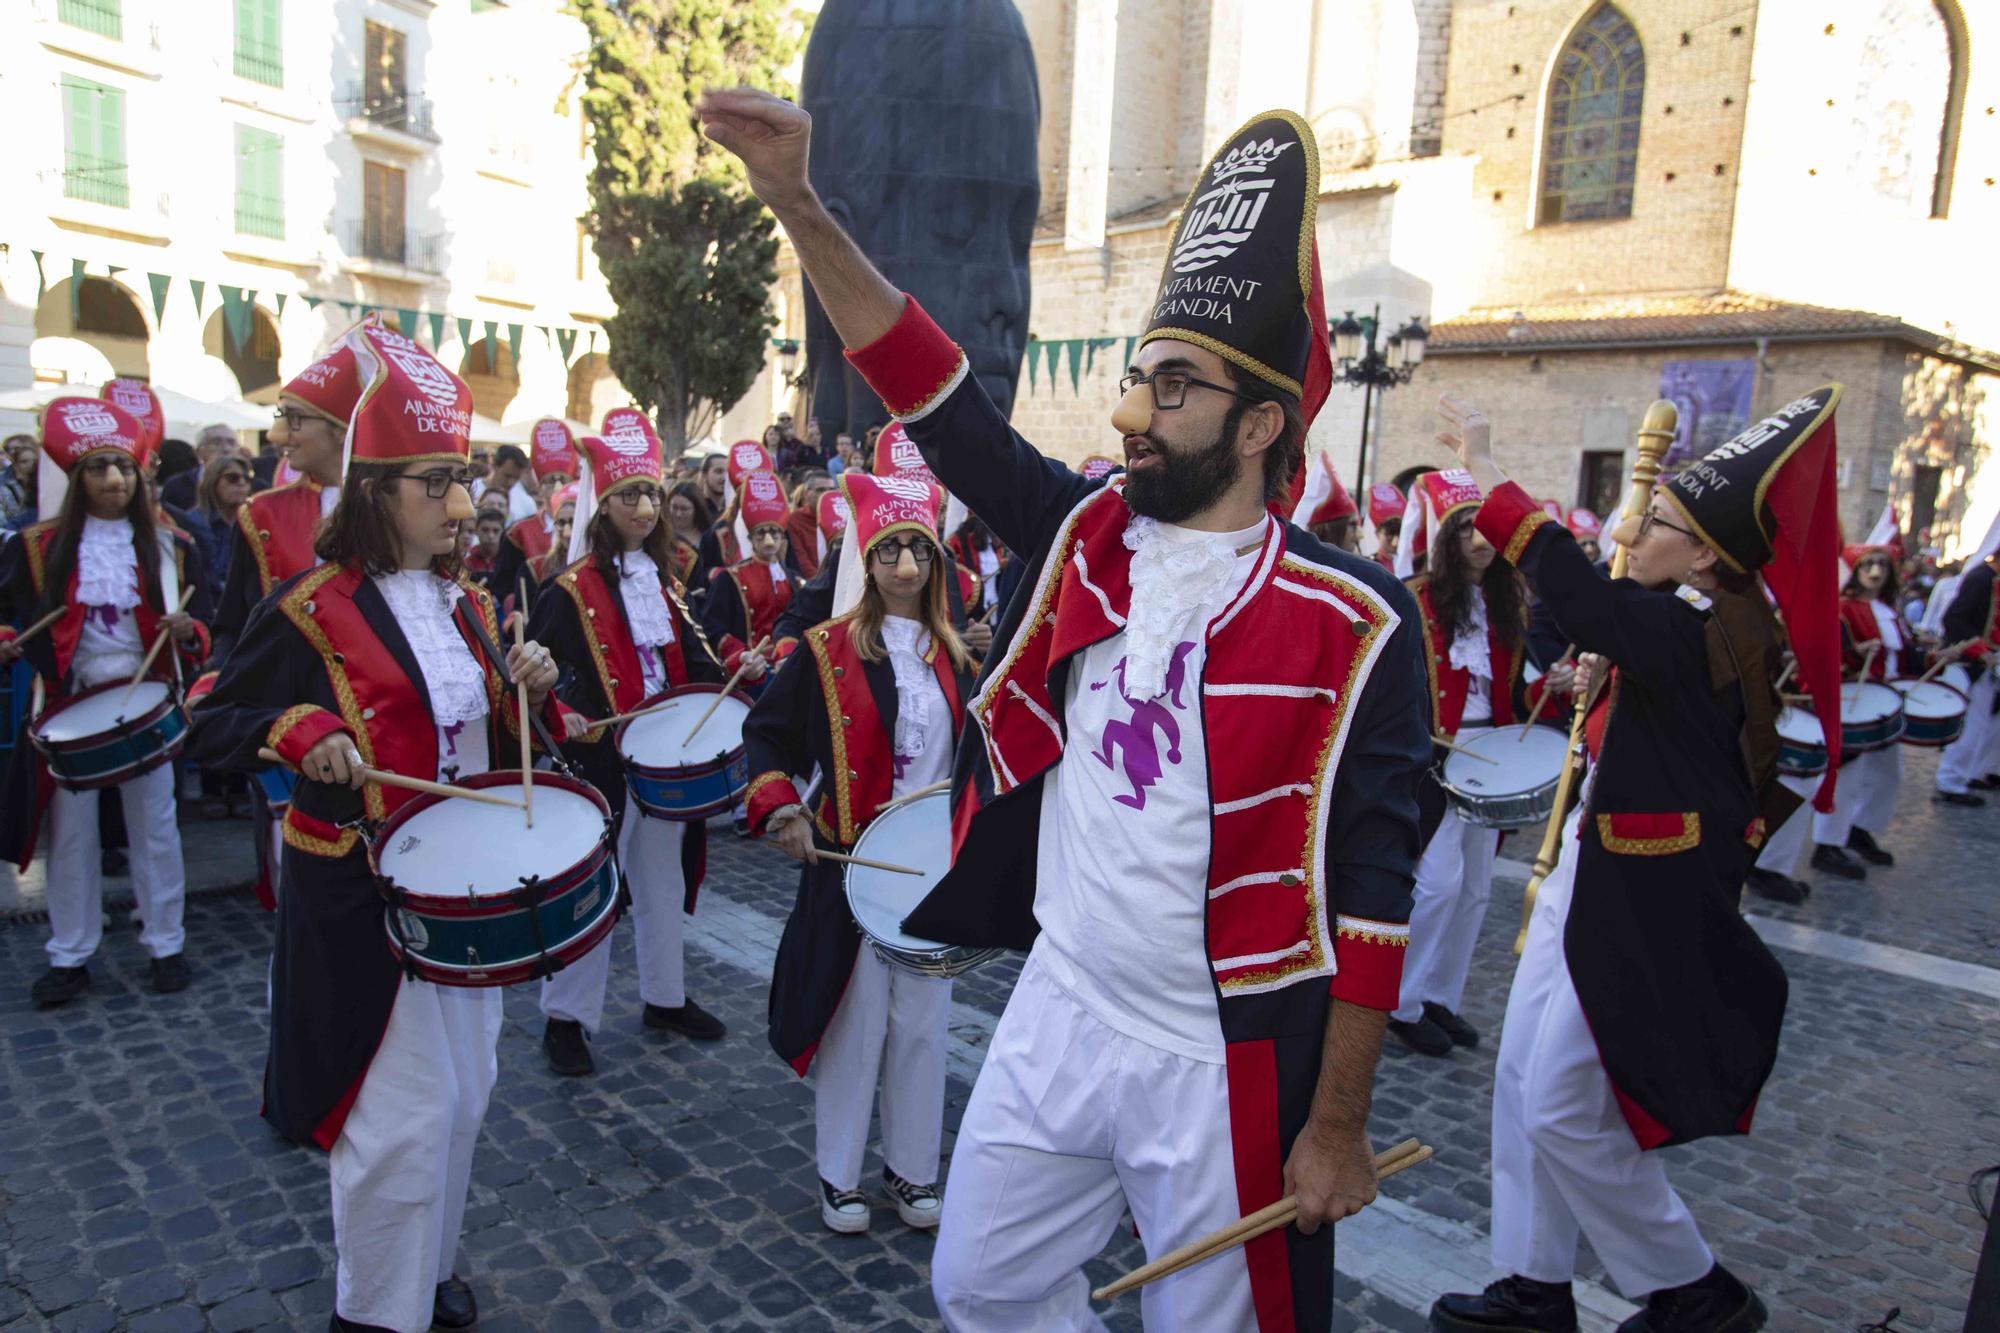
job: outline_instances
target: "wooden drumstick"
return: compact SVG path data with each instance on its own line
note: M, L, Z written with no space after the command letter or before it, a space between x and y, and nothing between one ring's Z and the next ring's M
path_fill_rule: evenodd
M124 693L120 698L118 706L122 709L129 700L134 690L150 669L152 664L170 636L170 631L162 626L138 668L131 678ZM185 610L194 592L191 588L183 592L172 614L177 614Z
M522 806L526 828L532 829L532 748L527 691L521 670L514 672L520 716L519 730L522 784ZM525 623L527 595L527 578L523 575L517 578L517 600L514 621L515 646L522 649L525 645ZM525 659L520 666L525 667Z
M947 779L909 793L904 796L879 804L877 810L878 814L901 802L912 801L921 797L949 790L952 784L952 779Z
M59 606L21 631L12 641L17 646L23 645L28 641L47 629L62 617L68 611L68 606Z
M1525 740L1526 736L1535 725L1554 692L1545 686L1541 695L1532 708L1520 733L1517 737L1517 743ZM1553 666L1558 666L1572 657L1576 651L1576 645L1572 643L1566 647L1563 653Z
M1092 1292L1092 1300L1107 1300L1165 1277L1296 1221L1297 1213L1296 1195L1290 1195L1153 1261ZM1375 1156L1374 1163L1378 1180L1382 1180L1430 1158L1434 1150L1410 1138Z
M733 692L749 669L749 663L741 662L738 668L684 738L683 745L691 744L695 736L718 709L723 699ZM762 653L772 642L767 635L763 641L743 656Z
M1795 671L1798 661L1794 658L1787 662L1780 676L1774 684L1774 692L1783 694L1784 686L1788 683Z
M1434 735L1433 739L1435 744L1478 761L1497 765L1499 761L1466 748L1441 735Z
M648 715L668 707L678 699L666 699L641 708L613 715L601 720L591 721L587 724L593 730L610 727L629 720Z
M1966 640L1943 649L1930 666L1918 679L1918 683L1928 682L1977 640Z
M923 871L910 867L844 854L821 850L816 853L818 860L828 860L844 864L851 864L896 873L911 875L923 875Z
M367 782L447 797L463 799L515 809L521 808L521 803L482 791L406 776L401 774L363 765L362 770ZM294 767L276 751L267 747L258 749L259 757L269 763L289 768Z

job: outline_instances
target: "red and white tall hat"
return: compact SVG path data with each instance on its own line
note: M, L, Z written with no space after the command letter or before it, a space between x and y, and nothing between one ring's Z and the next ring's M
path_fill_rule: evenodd
M570 562L580 559L590 546L586 531L605 497L619 490L646 483L663 490L663 469L659 442L645 414L629 406L608 410L602 422L600 436L582 437L579 475L576 484L576 507L566 559Z
M774 525L782 528L790 512L782 487L774 473L769 471L753 471L743 474L739 484L741 496L739 515L747 532L752 533L759 527Z
M819 561L824 562L827 553L849 525L851 511L846 497L836 489L823 492L816 505L817 547Z
M727 478L732 491L740 486L742 477L753 471L775 472L775 461L759 441L745 439L737 442L730 447L727 453Z
M1308 464L1304 492L1292 519L1309 529L1318 524L1356 516L1358 511L1353 498L1339 479L1330 457L1322 452L1316 461Z
M916 479L933 487L939 502L938 519L945 531L955 530L965 517L964 507L948 493L925 462L917 445L909 437L901 420L893 420L877 435L874 474L878 478L892 476Z
M1456 513L1478 507L1482 494L1470 474L1461 468L1421 474L1412 485L1405 511L1395 568L1398 577L1407 579L1415 573L1415 559L1432 548L1445 522Z
M574 504L579 498L579 485L575 481L561 486L552 493L548 501L548 509L552 519L564 504Z
M324 418L345 429L349 422L360 396L361 384L353 351L343 342L305 368L280 389L280 404L289 403ZM365 322L373 322L375 318L372 314Z
M1085 457L1078 466L1077 471L1087 480L1101 480L1122 465L1119 461L1104 455L1094 454Z
M339 343L351 352L362 387L345 435L342 474L346 477L353 463L464 463L469 461L472 399L468 386L418 342L367 319L344 335Z
M542 418L532 427L530 457L532 471L538 481L556 473L572 479L579 475L579 457L575 439L566 423L558 418Z
M845 497L850 512L851 538L841 544L832 614L841 616L858 604L865 584L867 562L877 543L905 531L937 542L936 518L942 489L933 481L909 474L863 475L849 469L839 476L840 494Z
M1583 507L1574 507L1568 511L1564 521L1571 534L1579 540L1601 541L1601 522L1593 512Z
M100 398L119 406L139 424L142 434L137 462L143 468L164 440L165 423L164 412L156 393L145 381L122 377L107 382L100 390Z
M69 476L86 457L107 452L119 454L141 467L145 428L135 417L111 400L71 395L50 400L40 411L41 446L37 474L38 511L45 520L57 517L66 496Z
M1550 520L1558 524L1566 524L1567 515L1565 509L1559 501L1552 499L1544 499L1537 502L1540 509L1549 516Z
M1391 519L1400 517L1404 512L1406 500L1404 494L1393 483L1381 482L1372 486L1369 491L1369 522L1371 527L1380 527Z

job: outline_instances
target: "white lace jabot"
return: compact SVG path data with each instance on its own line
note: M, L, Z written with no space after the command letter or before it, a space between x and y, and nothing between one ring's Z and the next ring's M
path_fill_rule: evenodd
M885 615L881 628L883 641L894 675L897 692L897 718L893 742L894 754L912 758L925 752L932 723L930 690L922 688L932 678L932 667L922 659L930 640L928 630L917 620Z
M1237 578L1237 546L1263 533L1265 524L1237 533L1212 533L1162 524L1142 515L1132 516L1122 535L1123 544L1134 553L1130 566L1131 604L1127 611L1125 689L1129 698L1148 701L1164 692L1167 669L1174 649L1200 628L1195 619L1212 613Z
M1492 676L1490 651L1488 641L1488 615L1483 589L1476 586L1470 590L1468 602L1469 622L1466 627L1455 632L1448 652L1451 667L1469 671L1474 677L1490 680Z
M463 594L461 589L427 570L404 570L373 577L419 664L429 696L435 724L442 729L486 717L488 705L483 672L452 618L452 607Z
M108 606L122 610L138 606L141 600L138 583L138 569L132 524L126 519L102 519L86 515L78 549L78 603L87 606Z
M619 559L621 597L634 643L641 647L657 647L674 641L671 617L664 597L658 566L644 550L625 551Z

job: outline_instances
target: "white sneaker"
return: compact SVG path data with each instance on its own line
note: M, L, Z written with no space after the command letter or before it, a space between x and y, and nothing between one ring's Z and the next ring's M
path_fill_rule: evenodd
M871 1210L867 1198L858 1190L836 1191L833 1186L822 1178L819 1182L821 1191L820 1208L823 1222L829 1230L842 1234L858 1234L868 1231L871 1220Z
M939 1224L941 1213L941 1198L933 1187L910 1182L884 1167L884 1184L889 1196L896 1206L900 1218L908 1226L921 1229L935 1229Z

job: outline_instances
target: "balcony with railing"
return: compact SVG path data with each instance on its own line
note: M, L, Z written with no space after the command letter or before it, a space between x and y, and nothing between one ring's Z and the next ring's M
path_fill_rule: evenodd
M119 208L130 208L130 189L127 164L124 160L108 159L72 152L66 156L63 174L63 193L67 198Z
M247 193L238 193L235 202L235 229L238 234L281 240L285 237L285 223L282 199Z
M57 0L56 10L58 22L104 36L114 40L122 40L122 0Z
M428 98L414 92L365 89L360 84L350 84L337 103L337 108L343 117L362 126L434 143L440 139L433 125L432 104Z
M398 229L368 218L347 220L340 237L350 260L361 260L364 264L394 266L435 276L444 272L444 236L440 233L419 232L408 228Z
M264 41L240 31L234 39L233 62L234 73L239 77L275 88L283 88L282 47L277 43Z

